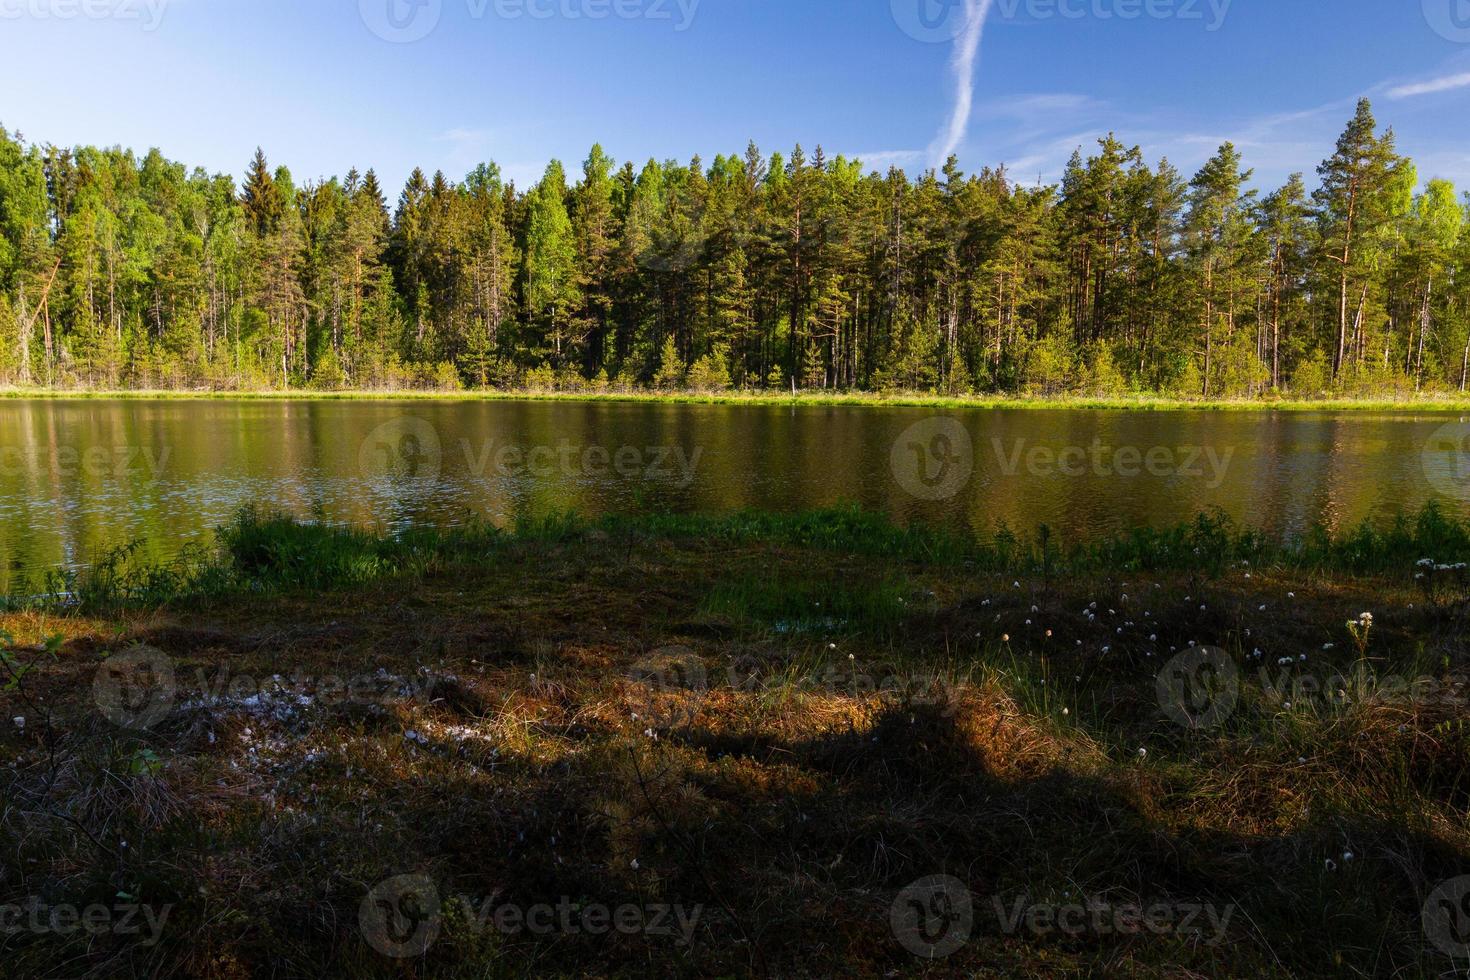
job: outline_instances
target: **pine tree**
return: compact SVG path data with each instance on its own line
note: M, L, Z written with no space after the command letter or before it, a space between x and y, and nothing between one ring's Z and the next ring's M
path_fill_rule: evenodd
M575 210L573 217L577 255L575 285L582 299L582 306L575 318L579 325L579 332L588 335L587 347L581 359L588 372L604 361L613 303L612 266L615 244L618 237L613 204L614 183L611 176L614 163L598 144L593 146L583 166L583 179L574 193Z
M1313 195L1317 205L1320 237L1324 255L1335 267L1336 301L1336 335L1332 358L1332 375L1335 380L1341 373L1350 351L1350 323L1361 324L1369 286L1363 261L1363 241L1382 218L1383 199L1398 163L1391 134L1379 139L1370 100L1360 99L1355 115L1338 140L1336 152L1317 168L1322 185ZM1354 317L1354 294L1360 283L1363 291Z
M284 216L285 206L281 192L277 186L262 149L258 148L251 162L241 196L241 201L247 228L258 237L268 237L277 230Z
M1203 346L1202 395L1209 398L1217 366L1215 362L1216 345L1222 342L1228 346L1234 341L1241 278L1239 267L1251 229L1248 217L1252 192L1242 195L1242 186L1251 179L1251 171L1241 171L1241 157L1233 144L1226 142L1191 181L1189 210L1183 232L1199 284L1197 294ZM1218 321L1223 321L1224 338L1218 337L1216 329Z
M1262 326L1269 338L1271 387L1276 390L1281 387L1283 377L1282 342L1291 338L1283 333L1289 328L1294 302L1301 295L1310 244L1310 208L1301 174L1293 174L1285 186L1271 193L1261 202L1255 219L1265 244L1265 267L1263 273L1266 284L1265 311Z

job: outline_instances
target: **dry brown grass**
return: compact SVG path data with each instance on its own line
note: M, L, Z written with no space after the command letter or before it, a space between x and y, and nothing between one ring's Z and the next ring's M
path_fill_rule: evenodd
M1402 577L1357 578L1236 569L1217 579L1175 575L1099 575L1054 582L811 554L800 547L652 538L610 543L605 536L513 551L500 559L338 592L256 598L112 619L13 614L0 623L25 647L62 633L55 659L36 654L25 692L54 715L1 733L0 900L128 895L174 907L167 931L153 948L108 935L84 944L51 936L0 936L16 975L367 976L634 975L848 975L1429 976L1452 965L1425 940L1418 909L1437 881L1470 871L1465 706L1396 701L1287 711L1254 681L1253 649L1301 652L1343 669L1354 661L1343 620L1372 608L1374 671L1465 669L1464 638L1445 632ZM506 902L676 903L704 910L689 946L662 936L500 935L446 910L438 940L424 957L395 962L373 951L358 928L359 905L377 882L406 872L430 875L442 893ZM1003 931L990 900L1208 903L1239 909L1223 944L1188 935L1063 937ZM1221 730L1190 734L1161 715L1153 682L1170 649L1219 645L1248 668L1240 710ZM917 960L892 937L887 914L903 887L933 873L959 877L976 897L972 940L942 963ZM90 693L100 663L142 641L172 657L180 690L172 711L148 732L125 732L100 719ZM788 631L749 581L750 569L798 589L850 590L847 621ZM672 646L692 653L708 683L659 685L649 657ZM383 677L362 696L326 697L326 679ZM200 702L221 676L245 683L246 696ZM14 693L0 695L5 719L20 711ZM904 599L901 619L889 619L890 596Z

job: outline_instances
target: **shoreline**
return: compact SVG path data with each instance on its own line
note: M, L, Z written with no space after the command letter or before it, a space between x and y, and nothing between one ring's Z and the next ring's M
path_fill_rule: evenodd
M802 393L795 395L770 392L555 392L509 389L452 391L296 390L58 389L0 388L0 401L77 401L100 400L145 401L420 401L465 402L478 401L651 403L701 405L967 409L1225 412L1419 412L1441 414L1470 412L1470 397L1439 397L1415 399L1223 399L1195 400L1146 395L1107 397L942 396L919 393Z

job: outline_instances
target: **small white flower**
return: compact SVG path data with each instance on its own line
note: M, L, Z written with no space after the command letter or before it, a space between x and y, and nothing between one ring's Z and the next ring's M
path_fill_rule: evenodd
M24 716L17 716L12 719L14 726L18 729L23 730L25 726L26 720Z
M1146 758L1147 754L1147 749L1143 747L1140 747L1137 752L1139 759Z
M1354 853L1350 851L1345 851L1342 855L1342 860L1345 862L1351 862L1354 858Z

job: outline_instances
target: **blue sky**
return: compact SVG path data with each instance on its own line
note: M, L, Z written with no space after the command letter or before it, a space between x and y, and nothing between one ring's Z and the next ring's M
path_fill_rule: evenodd
M1238 142L1262 184L1316 168L1360 97L1367 94L1426 176L1445 176L1470 189L1470 0L0 0L0 123L38 142L157 146L186 163L239 175L257 144L302 180L373 166L395 188L415 164L459 178L481 159L494 159L521 184L535 179L553 156L576 168L594 140L620 161L740 152L753 137L767 153L800 143L917 171L952 144L967 171L1005 161L1019 180L1054 179L1072 149L1110 130L1190 173L1226 138Z

